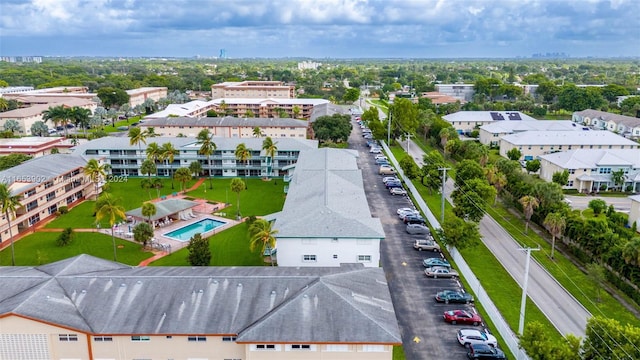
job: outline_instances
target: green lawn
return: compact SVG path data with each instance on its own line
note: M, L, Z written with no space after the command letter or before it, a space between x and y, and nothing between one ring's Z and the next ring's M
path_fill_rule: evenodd
M406 359L403 348L402 346L395 346L394 345L393 350L392 360L404 360Z
M245 223L241 223L209 238L209 246L211 250L212 257L210 266L263 266L265 263L259 251L250 252L249 246L248 225ZM187 259L188 253L188 249L184 248L169 255L159 259L150 264L153 266L190 266Z
M86 228L84 229L96 228L96 220L94 215L94 209L95 201L86 201L73 208L66 214L58 216L56 219L48 223L45 227L46 228L62 229L71 227L75 229ZM108 228L109 226L107 221L102 221L101 228Z
M23 266L34 266L66 259L83 253L108 260L113 260L113 247L111 237L100 233L91 233L77 232L73 241L70 245L63 247L56 246L56 240L60 233L56 232L36 232L14 243L16 261L16 265ZM124 248L117 248L117 261L129 265L137 265L144 260L154 255L149 252L143 252L139 244L119 239L116 239L116 244ZM0 265L6 266L11 264L11 252L9 246L0 253Z

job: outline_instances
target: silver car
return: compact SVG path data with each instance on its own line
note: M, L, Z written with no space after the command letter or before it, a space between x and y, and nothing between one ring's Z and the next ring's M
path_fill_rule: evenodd
M430 234L430 230L427 226L420 224L407 224L406 228L406 232L410 234L417 235L423 235Z

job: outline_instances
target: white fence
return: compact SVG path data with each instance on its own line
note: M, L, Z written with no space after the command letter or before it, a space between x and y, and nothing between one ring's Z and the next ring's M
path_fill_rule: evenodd
M476 301L480 302L491 320L495 326L497 331L504 340L508 349L513 353L517 360L528 360L529 358L523 350L519 348L519 342L515 333L513 332L504 319L460 253L453 247L447 247L452 259L456 263L459 273L462 275L476 295ZM425 215L427 220L435 230L441 228L439 222L430 210L410 180L406 178L396 159L392 154L386 143L382 141L382 146L388 155L389 159L396 169L399 177L404 181L405 185L414 197L416 205Z

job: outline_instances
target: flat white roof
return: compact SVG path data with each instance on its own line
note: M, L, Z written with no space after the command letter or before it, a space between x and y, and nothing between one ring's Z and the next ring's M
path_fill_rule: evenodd
M460 111L455 113L446 115L441 118L449 122L461 121L468 122L487 122L510 121L538 121L538 120L518 111Z
M51 142L59 141L65 139L62 137L39 137L35 136L33 137L9 138L0 138L0 147L21 146L39 146Z
M578 124L570 120L543 120L537 121L497 121L481 126L480 129L491 133L507 133L527 131L578 131L589 130L589 128Z
M515 145L628 145L632 148L638 149L640 144L609 131L603 130L591 130L587 131L529 131L502 136L502 140Z
M640 168L640 152L636 149L576 149L567 151L542 155L539 157L551 163L566 169L590 169L607 166L629 166L635 168Z

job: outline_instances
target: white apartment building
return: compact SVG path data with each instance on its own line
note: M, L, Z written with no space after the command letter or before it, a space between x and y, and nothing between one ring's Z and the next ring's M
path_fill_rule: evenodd
M450 123L459 134L468 134L484 125L490 124L496 122L519 121L537 121L536 119L517 111L461 111L443 116L442 119Z
M290 360L299 359L322 360L392 360L394 345L401 345L402 341L384 272L381 268L366 268L356 263L332 268L253 267L134 267L85 255L78 256L42 266L0 266L0 353L3 359L203 359Z
M378 267L380 259L380 243L385 237L380 220L371 216L366 196L363 189L362 173L356 164L357 151L322 148L320 149L301 152L293 172L283 210L267 217L274 221L273 228L277 230L277 259L279 267L298 267L321 266L336 267L343 263L362 263L366 267Z
M502 136L517 133L528 131L579 131L590 130L569 120L544 120L540 121L536 120L534 121L498 121L479 127L479 140L482 144L494 147L498 147Z
M308 121L288 118L267 118L205 117L198 118L184 117L169 117L165 118L158 118L147 120L139 125L142 129L153 128L155 133L161 136L179 136L196 137L201 130L208 129L214 137L255 138L254 131L256 127L260 128L263 138L268 136L274 139L281 138L298 138L303 139L307 137L307 133L310 125Z
M503 136L500 142L500 155L506 158L509 151L514 148L519 149L522 155L521 159L526 160L533 160L545 154L580 149L636 149L640 148L640 144L608 131L591 131L530 131L512 134Z

